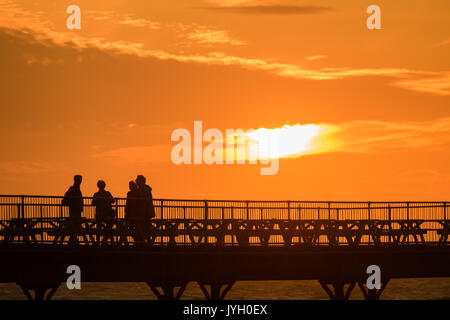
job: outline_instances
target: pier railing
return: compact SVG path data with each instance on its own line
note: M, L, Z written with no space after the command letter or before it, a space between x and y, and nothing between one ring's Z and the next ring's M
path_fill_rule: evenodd
M44 243L63 244L72 241L82 244L108 243L113 244L133 244L139 242L152 245L198 245L203 244L234 245L379 245L388 243L399 244L447 244L450 225L448 217L448 202L352 202L326 201L261 201L207 200L153 199L156 217L145 223L127 223L124 219L126 198L117 198L113 205L118 217L99 226L95 219L95 207L91 206L92 198L83 198L84 206L82 223L75 226L69 219L68 208L61 205L62 197L48 196L0 196L0 242L21 243Z

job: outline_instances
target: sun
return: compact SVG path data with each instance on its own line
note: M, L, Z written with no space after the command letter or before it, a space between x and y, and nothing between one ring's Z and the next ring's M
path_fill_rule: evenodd
M331 133L337 131L337 128L333 126L320 124L298 124L294 125L287 125L277 128L260 128L258 129L236 134L238 142L240 140L240 147L245 147L250 151L243 153L248 161L249 158L264 159L289 158L298 157L304 155L324 152L331 149L333 145L332 141L327 137Z

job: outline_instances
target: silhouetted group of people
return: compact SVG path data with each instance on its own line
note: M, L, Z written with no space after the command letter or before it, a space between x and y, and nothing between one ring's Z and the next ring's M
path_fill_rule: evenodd
M146 178L142 175L138 175L135 181L129 181L129 190L130 190L127 194L127 199L125 207L125 219L142 219L147 220L156 217L154 206L153 204L152 189L149 185L146 184Z
M125 218L130 226L134 228L138 226L145 226L149 220L156 216L153 203L152 188L146 184L146 178L142 175L138 175L135 181L129 181L129 189L125 206ZM112 226L112 222L117 216L117 212L113 208L113 204L117 201L106 188L106 183L102 180L97 181L98 190L93 196L91 205L96 208L95 215L97 222L97 228L104 227L108 228ZM83 196L80 188L82 181L82 175L75 175L73 185L67 190L61 204L68 207L70 220L75 223L75 226L81 226L81 217L83 210Z

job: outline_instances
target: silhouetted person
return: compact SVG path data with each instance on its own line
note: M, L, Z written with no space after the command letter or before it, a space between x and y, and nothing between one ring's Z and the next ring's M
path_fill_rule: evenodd
M74 175L74 183L68 190L65 194L63 201L63 205L69 207L69 217L73 219L81 219L81 214L83 211L83 200L81 191L80 187L82 180L82 175Z
M103 180L98 180L97 184L99 191L94 194L92 201L92 205L96 207L96 220L100 220L112 218L114 217L114 211L112 205L115 201L113 197L110 192L105 190L106 184Z
M100 237L103 232L103 241L106 242L107 238L112 238L111 234L113 221L112 220L114 217L115 213L112 206L115 200L109 191L105 191L106 184L103 180L99 180L97 183L99 190L93 196L92 205L96 207L97 234L97 241L100 241Z
M134 241L137 243L142 243L144 240L143 232L144 234L144 218L142 215L140 195L137 184L133 181L129 181L129 188L130 190L127 194L127 198L125 208L125 216L126 222L132 231Z
M125 218L128 219L139 219L140 217L139 212L140 214L140 200L139 202L140 195L137 184L133 181L129 181L129 190L130 190L127 194L127 198L125 208Z
M72 232L69 242L78 242L77 235L81 227L81 214L83 211L83 197L80 188L82 181L82 175L74 175L74 183L68 190L65 194L64 199L63 197L62 205L69 207L69 216L71 223Z
M152 188L146 184L146 178L142 175L138 175L136 181L140 198L142 199L140 209L142 217L147 220L155 217L155 211L153 203L152 190Z

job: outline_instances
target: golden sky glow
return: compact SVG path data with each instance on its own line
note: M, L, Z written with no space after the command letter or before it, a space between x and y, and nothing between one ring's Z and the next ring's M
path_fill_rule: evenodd
M203 0L130 1L120 0L76 0L82 11L82 30L68 30L66 8L75 2L62 0L0 0L0 194L62 194L76 172L84 175L84 195L93 195L97 179L105 179L113 195L125 196L129 180L140 174L147 175L156 197L257 199L404 200L448 199L450 189L450 26L450 2L445 0L417 1L397 1ZM247 136L260 144L259 158L281 158L277 176L261 176L256 165L174 165L171 161L171 133L179 127L192 131L195 120L203 121L204 128L257 130ZM366 7L378 3L382 14L382 30L366 29ZM268 146L270 139L280 141L276 151Z

